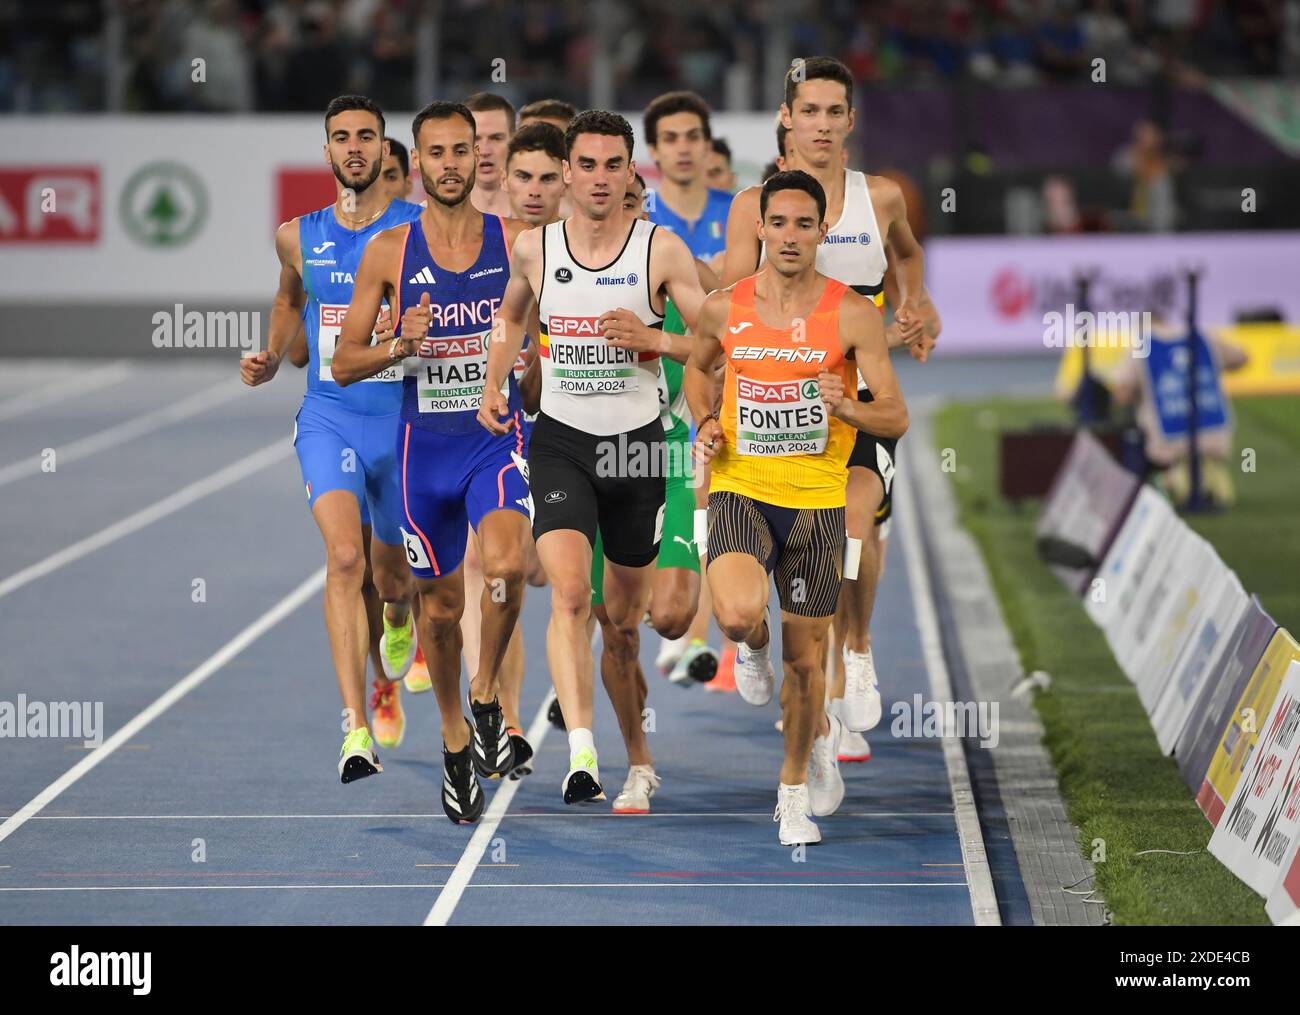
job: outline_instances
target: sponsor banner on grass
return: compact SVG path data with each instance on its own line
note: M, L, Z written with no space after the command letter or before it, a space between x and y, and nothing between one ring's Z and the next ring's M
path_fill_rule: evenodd
M1054 564L1052 571L1077 595L1083 595L1125 517L1139 486L1138 478L1116 462L1102 443L1087 430L1080 430L1044 501L1036 527L1036 535L1040 556ZM1063 562L1077 556L1082 566L1071 566Z
M1275 925L1300 926L1300 849L1297 848L1300 843L1292 841L1291 855L1284 868L1266 903L1266 913Z
M1203 782L1197 795L1198 804L1214 826L1218 825L1265 726L1270 708L1276 697L1284 676L1293 661L1300 659L1300 647L1285 629L1278 629L1246 686L1220 735Z
M1175 589L1187 580L1187 561L1189 557L1201 555L1200 540L1176 515L1169 522L1144 564L1138 562L1142 572L1127 590L1126 600L1120 603L1120 614L1105 633L1117 663L1130 680L1136 683L1141 673L1141 665L1156 639L1156 632L1153 622L1170 603Z
M1131 608L1134 597L1148 574L1151 561L1169 530L1178 520L1169 501L1151 487L1142 487L1119 532L1113 540L1084 600L1086 611L1109 639Z
M1143 610L1138 648L1130 675L1137 686L1139 696L1148 715L1152 715L1167 686L1177 659L1190 640L1201 618L1223 590L1235 580L1230 570L1207 540L1185 527L1180 538L1181 548L1174 551L1160 580L1152 588L1152 598Z
M1265 307L1278 309L1282 320L1300 321L1300 287L1295 286L1293 266L1300 262L1300 232L1236 233L1147 235L1127 234L1042 237L934 237L926 245L927 286L940 301L945 323L938 349L944 353L1029 353L1049 349L1045 317L1060 312L1077 297L1075 272L1095 272L1088 309L1095 313L1147 312L1172 320L1185 320L1187 289L1182 272L1187 263L1203 268L1198 296L1199 319L1206 329L1234 323L1239 313Z
M1211 592L1191 635L1184 640L1171 674L1150 717L1161 748L1166 755L1172 753L1192 713L1193 707L1207 682L1222 669L1225 655L1231 646L1233 632L1249 609L1251 601L1238 578L1230 569L1224 568L1224 575L1218 589Z
M1276 623L1253 596L1246 610L1234 627L1220 658L1210 671L1189 713L1189 718L1177 742L1175 754L1183 780L1193 794L1199 792L1222 733L1249 680L1278 629Z
M1256 892L1267 897L1283 873L1293 851L1300 820L1300 660L1292 660L1283 675L1278 690L1266 712L1261 712L1258 742L1248 756L1241 775L1210 840L1209 851Z

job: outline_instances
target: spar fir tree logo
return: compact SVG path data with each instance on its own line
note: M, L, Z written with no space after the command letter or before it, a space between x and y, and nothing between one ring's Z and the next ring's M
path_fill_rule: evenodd
M201 180L189 167L173 162L157 162L144 165L132 175L123 190L120 205L121 218L129 234L138 242L146 246L161 247L180 246L190 241L203 226L207 215L207 193Z

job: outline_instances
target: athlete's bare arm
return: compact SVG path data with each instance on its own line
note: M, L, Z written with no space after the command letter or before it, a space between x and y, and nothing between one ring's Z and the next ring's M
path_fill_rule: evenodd
M914 359L925 363L943 326L937 308L931 298L927 287L923 286L919 306L922 323L922 336L909 345L903 340L901 326L895 321L886 327L886 340L890 350L906 346ZM886 271L883 282L883 291L887 305L897 308L900 304L899 290L894 269L891 265Z
M427 329L427 320L424 333L403 321L403 338L394 340L387 316L380 318L382 301L386 298L394 306L397 289L397 265L405 242L406 228L400 227L382 231L366 245L356 278L352 297L334 353L331 369L335 382L344 386L381 372L406 356L414 354ZM371 346L372 331L377 339Z
M705 294L709 293L722 287L720 276L710 264L697 258L695 264L700 284ZM723 254L715 255L720 270Z
M305 367L308 363L310 358L307 345L306 330L301 321L299 331L287 349L285 357L293 366L300 368Z
M761 246L757 231L760 203L761 188L756 186L743 190L735 196L730 207L727 225L725 257L721 274L721 284L728 287L741 279L755 273L758 268Z
M711 293L705 300L695 325L692 349L683 374L683 391L693 417L697 423L697 435L695 447L696 461L703 465L709 463L719 450L722 439L722 429L714 413L718 389L714 375L714 364L722 352L721 330L726 326L732 293L729 288ZM701 424L707 415L711 417Z
M910 346L922 338L924 333L920 303L924 288L924 252L912 231L907 218L905 199L901 189L896 182L884 177L868 177L873 207L878 208L886 222L882 229L898 291L898 301L895 305L895 316L903 342Z
M858 429L879 437L900 438L908 428L908 414L886 345L882 315L872 301L850 290L846 292L840 305L839 326L841 344L846 356L852 355L873 398L871 402L858 402L844 387L842 377L823 371L819 376L822 398L831 414Z
M512 243L510 259L510 276L494 323L487 361L485 385L480 400L478 419L481 425L494 434L506 434L514 425L507 399L500 390L522 347L526 325L536 302L534 284L540 274L542 229L528 229L519 233Z
M276 249L280 264L279 284L270 315L268 349L240 360L241 379L247 384L255 386L270 380L275 374L281 361L302 327L301 315L307 299L301 275L301 251L299 243L299 220L295 218L281 224L276 233Z

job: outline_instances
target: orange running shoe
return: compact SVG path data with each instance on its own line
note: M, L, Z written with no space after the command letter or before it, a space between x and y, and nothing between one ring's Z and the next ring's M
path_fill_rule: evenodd
M421 650L418 645L414 660L404 679L405 689L411 693L421 693L431 689L431 679Z
M721 655L716 674L712 680L702 685L706 691L736 693L735 670L736 651L734 646L724 651Z
M370 700L372 719L371 727L376 741L386 748L396 748L400 746L404 735L405 719L400 700L400 684L396 681L384 684L375 680L373 693Z

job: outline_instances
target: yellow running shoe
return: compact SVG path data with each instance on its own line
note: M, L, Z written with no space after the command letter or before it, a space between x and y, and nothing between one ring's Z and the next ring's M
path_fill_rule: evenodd
M404 735L405 719L400 700L400 683L396 681L383 685L376 679L370 702L372 717L372 727L376 741L386 748L396 748L400 746Z
M383 772L382 766L373 748L374 742L366 728L359 728L348 733L341 749L338 769L342 784Z
M414 615L408 612L407 621L399 627L391 624L385 612L382 618L384 630L380 640L380 653L385 673L389 680L395 681L403 678L410 669L418 646L415 632Z
M421 693L431 689L431 679L421 649L417 646L415 657L410 669L404 679L405 689L411 693Z

